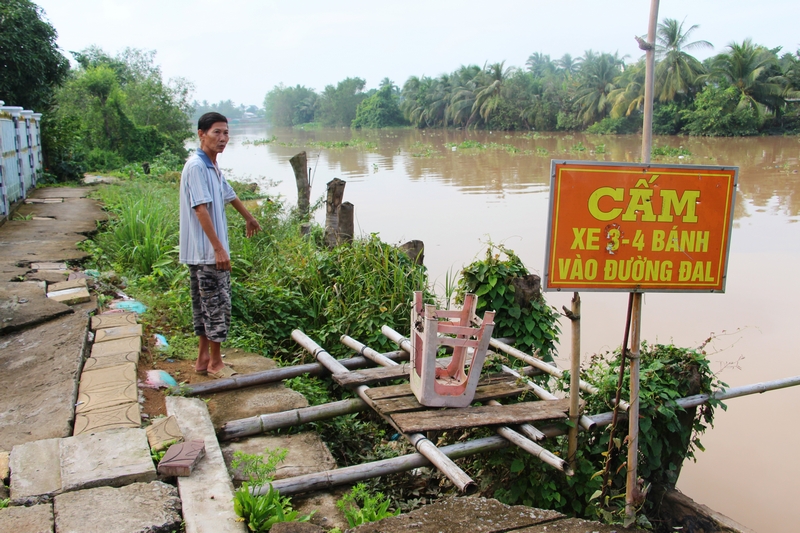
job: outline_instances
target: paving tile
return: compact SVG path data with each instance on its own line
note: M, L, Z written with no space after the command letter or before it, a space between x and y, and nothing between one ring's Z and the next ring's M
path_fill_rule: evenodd
M83 372L96 370L128 363L138 364L139 356L139 352L121 352L99 357L90 357L84 362Z
M129 362L120 365L94 370L84 371L81 375L79 392L88 392L102 390L106 390L117 387L127 387L128 384L137 384L136 365Z
M37 263L32 263L30 266L31 269L36 270L66 270L67 268L66 263L42 262Z
M70 281L60 281L62 282L48 284L48 292L56 292L70 289L81 288L88 288L88 286L85 279L77 279Z
M95 333L94 343L108 342L131 337L141 337L143 330L141 323L140 324L132 325L106 328L97 330Z
M133 404L124 404L112 407L102 409L98 409L85 413L77 413L75 416L74 431L74 435L79 435L95 433L122 428L139 428L141 425L141 416L138 402Z
M156 471L151 458L145 430L137 428L122 428L91 434L83 434L61 440L60 447L62 490L64 492L104 486L118 487L138 482L149 482L156 479Z
M186 477L190 475L196 465L205 455L205 445L203 440L192 440L179 443L173 444L167 451L159 463L157 470L160 475Z
M61 494L55 500L56 526L58 533L124 533L167 532L181 530L180 500L176 487L157 481L147 483L134 483L121 488L101 487Z
M75 288L53 292L48 292L47 297L53 300L64 303L68 305L72 305L89 301L91 297L87 289L83 288Z
M23 533L52 533L54 530L54 520L53 505L49 503L27 507L10 507L0 511L0 531L4 532Z
M100 357L117 353L136 352L141 352L141 337L130 337L122 339L93 344L91 351L91 357Z
M136 383L130 383L126 386L115 386L111 388L97 390L87 391L80 390L78 396L76 404L76 414L83 414L100 409L103 409L124 404L135 403L138 399L138 388Z
M10 465L11 475L10 494L12 502L18 505L46 502L55 494L61 491L62 485L59 463L59 447L61 439L43 439L14 446L10 456Z
M167 417L159 418L154 420L151 425L146 428L146 431L150 448L155 451L159 451L165 448L168 442L182 442L184 438L176 419L173 415Z
M135 326L137 323L135 313L124 312L122 313L116 313L108 315L100 315L92 317L91 324L91 329L95 330L108 328L112 328L126 326Z

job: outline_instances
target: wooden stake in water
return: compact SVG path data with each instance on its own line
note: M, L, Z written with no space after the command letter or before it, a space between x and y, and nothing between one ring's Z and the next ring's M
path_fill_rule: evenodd
M638 485L638 446L639 420L639 358L641 339L641 293L635 293L633 300L633 309L631 345L630 398L628 447L625 512L626 516L625 525L630 525L635 518L636 506L640 504L640 497ZM654 92L655 43L658 17L659 0L651 0L650 15L648 29L647 42L643 44L639 38L639 46L646 51L646 67L642 147L642 163L649 164L651 160L652 140L652 120Z

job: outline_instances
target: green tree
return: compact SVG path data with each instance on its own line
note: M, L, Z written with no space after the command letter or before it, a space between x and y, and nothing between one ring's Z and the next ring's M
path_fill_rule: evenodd
M327 126L350 126L355 118L357 106L367 97L363 92L366 82L360 78L347 78L337 83L336 87L328 84L322 94L318 114L318 121Z
M287 87L281 84L272 89L265 97L264 104L267 118L273 125L287 127L306 123L314 121L317 109L318 95L311 89L298 85L294 87Z
M41 112L49 110L53 89L65 79L69 71L69 62L60 52L56 44L57 33L51 24L44 20L44 10L29 0L3 0L0 4L0 100L6 101L6 105L15 105Z
M679 22L675 19L668 18L658 25L656 44L656 55L657 63L655 75L657 98L663 102L674 100L677 95L687 95L695 88L698 77L706 73L702 63L685 51L705 48L709 49L714 47L710 42L703 40L689 42L691 35L699 26L693 25L684 31L683 22Z
M719 85L710 85L704 88L696 97L693 108L681 111L681 117L686 122L683 131L691 135L708 136L735 136L756 135L761 121L755 106L741 105L742 99L739 88L724 83Z
M615 81L621 72L622 60L615 55L605 53L597 55L590 50L584 56L579 74L580 80L575 102L581 108L580 117L584 124L590 124L608 115L614 104L613 99L608 97L617 87Z
M470 122L472 122L477 115L487 122L494 111L504 103L504 83L515 70L513 67L504 68L505 61L499 63L495 63L484 67L483 71L477 78L478 87L475 95ZM549 60L549 56L545 56Z
M379 128L397 126L401 125L405 123L403 116L398 104L398 98L394 91L395 87L393 83L383 84L380 89L359 104L356 111L356 116L352 123L352 128Z
M728 45L728 51L715 57L712 63L712 76L719 80L727 82L730 86L735 87L739 94L738 108L750 107L755 109L760 118L765 109L774 111L780 108L785 102L783 95L784 89L779 80L769 74L774 74L773 68L777 67L777 58L774 52L754 43L749 39L745 39L741 44L734 42Z

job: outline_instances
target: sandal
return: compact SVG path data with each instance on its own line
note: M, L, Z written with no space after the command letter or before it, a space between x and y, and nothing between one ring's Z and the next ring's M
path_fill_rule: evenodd
M214 379L218 379L229 378L239 373L228 366L224 366L220 371L216 372L212 372L208 371L207 373L208 377L210 377Z
M208 373L207 369L199 370L195 369L194 371L196 375L206 376L209 374ZM228 363L224 363L225 366L228 367L232 367L233 365Z

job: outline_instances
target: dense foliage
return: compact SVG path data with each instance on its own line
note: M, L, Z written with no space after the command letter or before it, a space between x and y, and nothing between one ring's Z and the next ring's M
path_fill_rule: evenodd
M56 44L57 32L44 18L44 11L30 0L4 0L0 5L0 99L7 105L21 106L25 108L44 113L50 108L53 89L65 79L69 70L69 64L66 58L60 53Z
M45 147L51 156L48 162L48 171L60 180L76 177L86 170L110 170L131 162L150 161L160 154L168 153L185 158L184 142L192 135L188 119L191 109L188 101L193 85L182 79L164 81L159 67L154 62L156 52L127 49L113 58L97 47L91 47L81 52L73 53L79 66L72 70L66 82L55 91L53 111L49 115L44 130L51 137Z
M579 58L567 54L556 60L537 52L528 57L525 68L507 67L504 62L461 66L457 70L434 77L410 76L396 96L381 83L381 89L363 93L363 80L350 77L318 94L309 88L276 86L266 97L267 119L277 125L290 126L314 121L328 126L383 127L400 123L393 112L395 101L402 113L402 120L418 128L476 128L496 130L586 130L600 134L634 133L641 129L644 98L645 60L628 61L628 57L588 50ZM780 48L770 49L747 40L730 43L723 52L701 63L690 51L712 48L710 42L691 39L698 26L685 27L683 22L668 18L659 23L656 42L655 99L659 108L654 115L654 129L657 133L724 136L800 131L800 52L781 54Z

